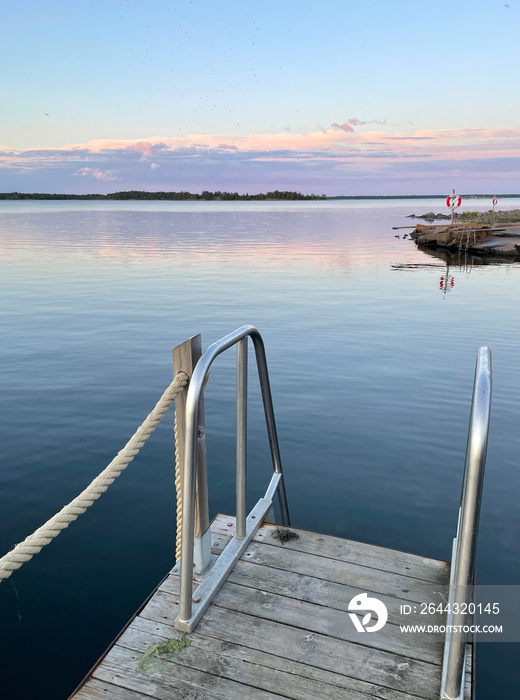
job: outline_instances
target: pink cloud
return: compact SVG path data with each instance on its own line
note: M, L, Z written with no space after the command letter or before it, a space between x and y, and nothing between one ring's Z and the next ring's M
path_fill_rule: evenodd
M86 167L81 169L73 174L77 176L92 177L98 180L105 181L114 181L118 179L111 170L103 171L96 169Z
M341 130L348 133L353 133L354 129L349 124L349 123L340 124L336 123L332 123L331 127L337 130ZM357 120L348 120L351 122Z
M387 124L386 120L379 120L375 119L371 120L360 120L356 118L352 118L347 120L347 123L352 125L355 126L359 126L369 124L375 124L384 126Z
M209 150L226 151L230 154L253 151L286 151L303 154L311 152L320 152L361 156L374 149L382 149L386 153L395 153L402 157L419 157L425 152L434 157L455 158L459 149L479 151L492 149L498 154L507 150L508 154L520 150L520 129L506 127L489 129L464 128L456 129L402 131L388 128L384 131L354 132L353 126L371 123L385 123L374 120L370 122L351 118L342 124L335 122L330 130L322 129L306 133L288 132L284 130L278 133L222 134L189 134L183 137L173 137L156 136L132 140L128 139L104 139L64 146L59 149L42 149L30 152L12 152L0 154L0 161L15 162L20 165L25 161L33 163L35 159L48 160L54 157L83 161L90 154L101 154L115 151L140 152L144 158L152 156L158 165L161 155L188 150L195 152Z
M370 162L374 171L384 167L392 160L412 164L438 161L453 162L481 158L495 158L500 159L520 157L520 129L506 127L489 129L473 128L430 130L396 129L387 124L385 130L354 131L352 123L361 124L360 120L352 118L341 124L334 124L332 129L319 129L306 133L291 132L236 134L190 134L180 137L151 136L147 138L98 140L50 149L41 149L23 152L5 151L0 154L0 166L23 173L68 163L77 176L99 181L121 181L130 168L139 173L157 171L154 181L160 176L165 177L175 162L191 160L203 163L208 158L220 163L282 162L295 164L311 163L317 167L334 162L337 169L349 170L352 166Z
M145 156L151 157L152 153L152 144L146 141L139 141L133 144L126 147L128 150L132 150L140 152Z

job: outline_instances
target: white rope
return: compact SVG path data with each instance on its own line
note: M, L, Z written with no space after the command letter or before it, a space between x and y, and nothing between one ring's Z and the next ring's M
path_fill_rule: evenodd
M177 409L175 415L174 427L175 443L175 481L177 505L176 528L176 545L175 562L179 561L181 556L182 528L182 516L183 512L182 507L182 477L181 477L183 465L180 464L179 453L179 439L177 419Z
M152 411L123 448L110 463L91 483L84 491L42 526L20 543L15 546L13 550L0 559L0 581L7 578L48 544L64 529L80 515L85 512L90 505L100 497L134 458L174 401L184 389L188 382L188 375L180 371L164 393Z

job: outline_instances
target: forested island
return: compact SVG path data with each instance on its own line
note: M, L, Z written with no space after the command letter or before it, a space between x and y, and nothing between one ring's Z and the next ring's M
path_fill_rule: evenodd
M200 194L185 191L179 192L166 192L162 191L154 192L132 190L105 194L60 194L38 193L21 193L17 192L5 193L0 193L0 200L154 200L177 201L181 200L208 201L262 200L306 200L327 199L326 195L319 195L313 194L307 195L292 191L277 191L255 194L242 194L217 191L213 192L204 191Z
M185 200L200 201L273 200L364 200L439 199L444 195L336 195L332 196L312 194L304 194L293 191L283 191L275 190L267 193L249 194L240 194L236 192L210 191L203 191L199 194L186 191L174 192L158 191L154 192L132 190L103 194L23 193L18 192L0 193L0 200L146 200L181 201ZM511 198L519 198L520 194L500 194L496 195L476 194L464 194L462 199Z

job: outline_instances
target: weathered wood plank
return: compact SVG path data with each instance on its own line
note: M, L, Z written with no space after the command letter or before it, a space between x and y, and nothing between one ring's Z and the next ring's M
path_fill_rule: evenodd
M370 647L387 651L405 657L440 665L442 661L443 640L429 636L415 636L401 633L398 625L387 623L381 630L374 634L360 634L354 627L348 613L339 610L332 612L315 604L230 583L226 583L215 600L215 605L247 614L299 628L309 632L315 632Z
M299 628L308 633L319 633L347 641L390 652L401 656L439 665L442 664L443 640L429 635L421 636L401 633L398 625L386 624L384 628L375 634L360 634L354 627L348 613L338 610L331 612L319 605L226 582L212 602L216 606ZM165 591L156 595L157 603L162 602L164 606L171 606L173 601Z
M228 577L229 582L278 594L319 605L329 610L328 615L334 615L334 610L347 611L350 599L366 590L305 575L279 569L275 569L241 559ZM404 600L390 596L379 594L378 598L384 603L388 611L388 621L393 624L425 625L425 616L414 612L403 617L399 610ZM435 625L445 624L447 615L438 613L427 616L427 623ZM166 580L162 589L168 592L176 592L172 581ZM406 601L411 605L413 610L414 601Z
M243 700L244 696L252 700L283 700L284 696L277 693L264 691L253 686L227 679L219 675L219 669L226 665L221 661L213 664L214 673L201 672L196 668L185 666L172 660L176 655L161 660L151 674L138 673L136 670L141 654L117 645L110 652L94 672L95 678L132 691L136 691L159 700L172 700L172 698L200 698L206 700ZM184 654L188 649L178 653Z
M240 639L241 645L288 659L336 672L340 669L348 676L381 686L391 688L432 700L437 700L440 686L439 666L410 658L404 659L399 655L312 632L219 607L212 604L203 617L195 632L233 643ZM177 607L174 597L158 591L140 615L144 618L172 625L177 613Z
M284 694L295 700L302 700L331 697L335 700L366 700L366 695L393 700L415 700L415 696L354 679L335 672L327 671L307 664L296 662L271 654L242 646L238 640L232 643L202 635L198 630L190 635L191 643L190 652L196 649L204 650L258 667L259 683L264 689L270 689L273 677L278 683L282 677L275 672L281 671L289 675L288 685L284 685ZM148 648L149 640L158 641L176 636L177 632L171 626L138 617L120 639L118 644L142 653ZM178 662L185 662L188 656L179 656ZM278 690L281 686L273 686Z
M467 647L466 663L465 668L464 696L464 700L472 700L472 662L473 648L472 644L468 644Z
M316 680L292 671L284 659L282 669L273 655L261 654L236 645L207 637L195 633L189 636L192 642L189 648L171 656L169 661L203 671L272 693L280 693L293 700L316 700L316 698L329 698L333 700L367 700L366 694L350 689ZM128 630L118 644L141 653L147 648L161 639L153 629L147 635L141 626L136 636L135 631ZM412 700L412 696L393 693L394 700ZM250 697L248 688L244 688L244 693ZM298 668L306 669L301 663ZM373 687L372 692L376 692L377 688ZM147 622L153 628L154 623ZM257 663L259 657L263 663Z
M305 575L311 572L313 577L347 585L369 592L396 597L408 602L447 602L447 587L445 586L389 572L382 571L356 564L299 552L293 549L286 549L252 541L244 556L244 560L271 567Z
M360 564L364 566L378 569L437 583L449 583L449 564L447 563L396 550L385 548L303 530L295 530L300 537L283 544L273 536L278 526L265 523L255 536L255 541L267 543L276 546L325 557L336 560ZM233 517L220 514L214 520L212 526L212 533L219 534L234 533L235 522Z
M73 700L150 700L150 696L108 683L95 678L90 678L88 682L70 699ZM188 696L184 697L188 700Z
M340 671L346 675L370 683L437 700L440 683L438 669L435 665L411 659L404 659L397 655L316 633L308 633L304 630L220 608L213 606L201 624L201 633L217 637L226 641L232 641L240 635L242 644L330 671Z

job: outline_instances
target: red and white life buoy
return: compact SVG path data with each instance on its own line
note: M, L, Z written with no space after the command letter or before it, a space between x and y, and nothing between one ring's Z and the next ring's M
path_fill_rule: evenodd
M492 202L493 204L494 207L498 202L498 201L495 197Z
M462 200L461 196L455 195L454 197L453 195L447 197L446 202L447 207L460 207L461 205Z

